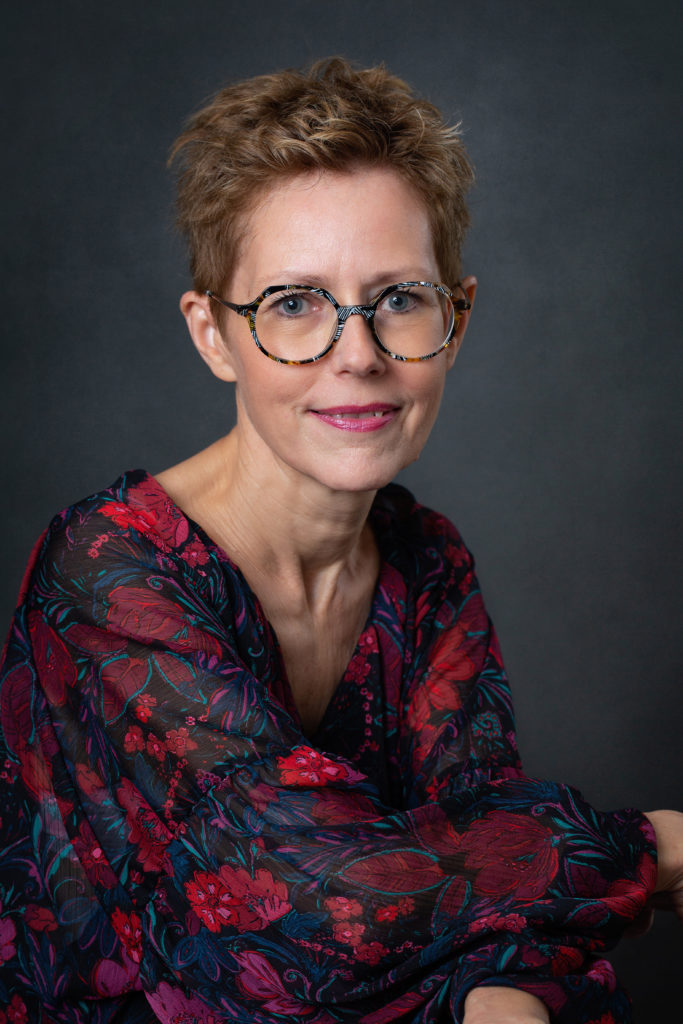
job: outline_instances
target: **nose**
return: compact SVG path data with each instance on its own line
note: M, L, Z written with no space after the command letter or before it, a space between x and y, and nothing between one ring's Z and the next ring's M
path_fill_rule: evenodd
M386 368L385 358L375 341L366 311L362 306L349 306L338 309L339 318L342 324L341 332L329 357L335 365L336 372L352 372L363 376L382 373Z

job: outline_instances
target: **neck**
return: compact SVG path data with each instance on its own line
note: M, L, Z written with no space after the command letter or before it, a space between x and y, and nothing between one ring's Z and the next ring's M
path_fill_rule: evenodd
M374 539L366 520L376 492L336 492L280 463L260 440L237 429L179 467L160 475L159 480L180 506L195 519L241 568L251 585L268 579L289 585L294 603L298 599L311 607L327 604L345 573L355 573L368 558L376 559Z

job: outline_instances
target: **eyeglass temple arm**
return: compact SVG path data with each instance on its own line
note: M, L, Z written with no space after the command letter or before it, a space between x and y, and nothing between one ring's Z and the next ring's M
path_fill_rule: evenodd
M472 307L472 303L467 296L464 287L459 280L456 284L455 288L460 290L465 297L457 299L453 296L451 300L452 301L455 309L462 313L469 311Z
M258 308L256 304L236 304L221 298L211 291L209 290L205 290L204 294L216 301L225 307L230 309L243 316L247 316Z

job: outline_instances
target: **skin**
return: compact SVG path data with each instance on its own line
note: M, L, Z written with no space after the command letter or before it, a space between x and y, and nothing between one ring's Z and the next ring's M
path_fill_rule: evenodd
M421 453L437 414L446 378L465 333L469 316L463 315L451 346L426 362L406 364L391 360L379 350L361 316L350 317L335 348L319 363L291 367L272 362L255 347L246 319L228 311L221 332L206 297L191 291L182 297L181 306L197 349L218 378L236 383L237 427L214 446L158 478L180 506L199 522L240 566L277 633L292 689L306 731L314 731L344 670L369 611L379 564L374 538L365 522L376 491ZM303 175L274 188L249 217L242 252L223 293L226 298L248 301L272 284L292 282L322 285L344 304L370 301L384 286L402 280L440 281L427 212L414 190L392 171L366 168L350 174ZM342 430L321 413L336 408L380 406L386 411L380 430ZM470 277L463 284L473 300L477 281Z
M318 364L285 367L266 358L255 346L245 319L230 311L220 326L214 318L207 297L191 290L182 296L181 307L197 350L218 379L235 383L238 422L232 432L207 449L157 476L169 494L239 565L278 635L292 692L306 732L312 735L350 658L369 610L379 565L377 549L366 519L377 489L391 481L401 469L419 457L436 418L448 370L452 367L467 328L469 313L463 315L451 346L431 360L411 365L393 361L380 352L361 316L350 317L335 348ZM299 283L323 286L342 304L367 303L386 285L402 280L441 281L426 209L413 189L390 169L361 168L349 173L324 172L300 175L273 188L250 214L238 265L227 272L222 298L247 303L272 284ZM467 997L465 1024L549 1024L548 1011L536 997L501 986L475 989ZM650 816L658 838L660 862L658 886L683 914L683 815L660 810ZM384 421L379 429L342 429L331 409L381 406ZM471 301L475 298L476 280L467 276L462 283Z

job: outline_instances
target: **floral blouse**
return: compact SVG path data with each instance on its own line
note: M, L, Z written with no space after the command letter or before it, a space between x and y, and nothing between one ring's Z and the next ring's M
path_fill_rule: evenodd
M276 637L238 567L178 508L150 475L137 470L57 516L33 553L5 650L0 697L0 1024L162 1021L166 1024L292 1024L461 1022L467 991L484 983L523 988L544 1000L557 1024L625 1024L630 1006L602 952L611 947L651 894L656 872L652 829L639 811L596 812L570 787L524 777L518 760L508 684L468 553L453 526L394 485L379 492L370 515L382 559L370 616L318 731L307 738L294 705Z

